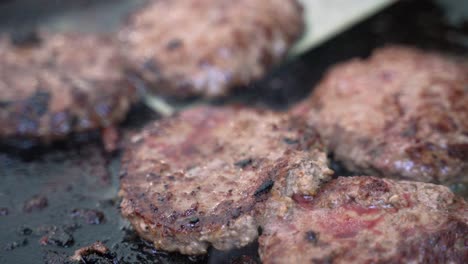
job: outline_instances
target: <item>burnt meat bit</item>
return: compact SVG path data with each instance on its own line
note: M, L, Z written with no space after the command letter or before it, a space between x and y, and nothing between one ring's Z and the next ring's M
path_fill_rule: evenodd
M25 202L23 206L23 211L30 213L34 211L40 211L47 207L48 205L48 198L42 195L35 195L26 201Z
M113 257L110 255L112 255L110 251L106 245L99 241L97 241L91 245L75 250L74 254L70 257L70 260L78 262L91 263L95 263L92 261L86 261L88 257L93 256L91 255L96 255L99 257L104 257L104 260L101 260L101 262L95 261L98 263L114 263L116 262L112 262Z
M27 246L29 242L28 239L24 238L24 239L17 241L12 242L7 244L4 248L4 250L9 251L11 251L21 247Z
M328 168L326 154L319 150L321 146L317 133L303 122L293 122L288 116L266 111L229 107L220 108L212 107L197 107L183 112L176 116L150 125L132 137L123 158L122 177L121 181L122 213L132 224L141 237L154 242L158 249L170 251L178 251L184 254L204 254L209 246L222 250L245 246L254 240L258 234L258 226L256 212L267 198L276 178L282 175L287 178L288 184L284 191L290 193L302 191L313 193L320 184L330 178L331 172ZM291 145L284 142L283 137L296 138L308 144ZM302 174L310 175L302 181L297 180Z
M123 61L111 39L105 36L83 35L78 34L52 35L41 33L42 42L38 45L13 45L8 37L0 37L0 138L21 138L49 142L56 139L61 139L74 132L84 132L111 126L124 118L135 96L136 91L125 79L123 71Z
M460 182L467 183L468 165L467 151L468 141L468 63L449 58L442 55L405 47L392 46L377 50L368 60L356 59L334 67L319 85L308 100L294 110L303 115L316 126L336 158L348 169L371 175L387 176L418 181L448 184Z
M468 234L468 205L463 199L454 195L447 187L432 184L384 179L373 177L341 177L323 186L312 199L297 202L273 191L264 212L263 233L259 239L261 260L266 264L273 263L465 263L468 255L468 249L466 245Z
M40 238L39 243L43 246L52 245L62 247L68 247L73 245L74 243L74 239L71 233L63 228L61 227L52 226L52 227L46 229L45 231L45 235Z
M97 210L91 209L74 209L71 213L72 218L78 218L82 219L85 223L92 225L97 225L103 223L105 220L105 216L103 212Z
M127 27L121 31L122 49L132 64L132 68L158 92L180 97L199 96L212 97L226 95L232 88L242 86L262 77L266 71L283 58L296 39L301 35L303 28L302 9L296 0L236 0L165 0L161 1L150 1L145 7L133 14Z

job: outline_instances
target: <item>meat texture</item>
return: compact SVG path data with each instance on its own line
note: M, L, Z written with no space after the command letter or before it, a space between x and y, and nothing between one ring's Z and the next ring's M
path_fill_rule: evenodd
M295 195L291 198L283 195L282 191L275 188L267 204L263 222L263 233L260 238L260 255L264 264L275 263L465 263L468 258L468 205L462 198L458 198L445 186L407 181L398 181L373 177L340 177L324 186L316 195Z
M350 170L372 175L386 176L428 182L449 184L462 182L466 184L468 171L468 64L442 55L405 47L392 46L377 50L368 60L356 59L334 67L326 76L309 99L294 109L295 113L305 116L311 123L315 124L336 159L340 161Z
M125 79L123 72L123 61L110 38L97 36L73 34L61 35L50 35L42 32L39 36L24 38L23 42L16 39L11 40L7 37L0 37L0 137L7 138L20 138L35 139L46 141L62 138L73 132L82 132L110 126L124 118L135 95L135 90Z
M276 178L280 176L286 180L289 193L309 191L312 195L322 183L330 178L331 172L328 168L326 154L320 150L322 146L316 132L301 121L280 114L259 110L231 107L218 108L214 107L197 107L183 112L176 116L150 125L132 137L123 158L123 163L120 194L123 198L121 205L123 215L130 220L137 232L144 238L154 242L156 248L169 251L179 251L184 254L204 254L210 245L221 250L244 246L258 238L258 225L256 218L256 210L265 200Z
M212 97L226 95L231 88L245 85L259 78L283 57L294 42L301 35L303 28L302 9L296 0L236 0L160 0L158 1L149 1L148 5L133 14L128 25L121 33L123 50L133 65L133 70L154 87L158 92L179 97L199 96Z

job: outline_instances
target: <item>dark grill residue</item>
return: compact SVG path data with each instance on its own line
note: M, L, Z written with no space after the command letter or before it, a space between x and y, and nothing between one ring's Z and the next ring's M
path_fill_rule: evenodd
M268 193L272 188L274 184L274 181L270 179L269 179L263 183L262 184L259 188L255 191L254 196L258 197Z

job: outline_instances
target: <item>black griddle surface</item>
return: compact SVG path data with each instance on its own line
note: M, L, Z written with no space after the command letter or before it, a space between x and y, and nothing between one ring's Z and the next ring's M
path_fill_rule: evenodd
M126 221L121 218L118 207L119 153L112 155L104 153L100 142L93 136L88 139L79 138L45 148L38 147L28 150L20 150L0 145L0 263L63 263L76 249L100 241L107 245L112 253L104 257L92 256L85 263L258 263L257 245L253 244L247 248L226 253L212 250L207 256L191 257L157 251L148 243L138 238ZM447 23L446 15L443 9L430 1L415 1L402 1L323 45L281 66L263 80L252 84L249 91L238 91L227 99L218 100L214 103L240 102L246 104L284 109L305 97L320 79L327 68L336 63L357 56L367 56L374 48L393 43L403 43L426 49L434 49L445 52L465 56L468 51L468 23L455 25ZM123 17L143 1L101 0L60 1L46 0L0 0L0 31L16 34L21 30L28 31L38 27L44 27L56 30L115 31ZM142 105L135 107L122 129L124 134L136 129L158 116ZM25 205L34 197L37 205L26 213ZM342 175L350 174L335 163L331 166ZM114 10L108 14L101 16L105 10Z

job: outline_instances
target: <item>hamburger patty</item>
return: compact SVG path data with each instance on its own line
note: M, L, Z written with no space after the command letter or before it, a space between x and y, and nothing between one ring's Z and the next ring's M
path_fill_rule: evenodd
M231 88L244 85L263 76L268 69L284 57L292 43L299 37L303 30L302 9L296 0L260 0L256 1L246 0L160 0L153 1L132 16L128 25L120 34L123 41L123 49L136 72L159 92L175 96L203 96L210 97L226 95Z
M368 60L356 59L333 68L313 93L312 97L293 111L304 115L317 127L335 158L343 163L350 171L358 171L372 175L386 176L427 182L442 183L467 182L468 166L468 64L445 57L441 55L403 47L388 47L376 51Z
M124 118L135 95L135 91L124 78L121 66L123 62L110 39L88 35L53 35L41 34L41 39L29 37L25 39L33 42L13 44L7 37L0 38L0 137L38 139L44 141L62 138L73 132L81 132L110 126Z
M258 225L255 214L256 206L262 203L279 174L286 179L289 192L302 192L306 189L312 192L324 181L330 178L331 172L327 167L327 156L318 149L321 145L316 132L302 122L283 115L264 111L230 107L219 108L211 107L199 107L183 112L176 116L150 125L132 137L123 158L123 163L120 194L123 199L121 204L122 214L131 222L138 233L144 238L153 242L156 248L169 251L179 251L184 254L204 254L210 245L221 250L244 246L253 241L258 235Z
M457 197L446 187L433 184L391 180L372 177L341 177L323 186L316 196L296 195L291 198L284 196L280 192L272 191L272 196L268 201L263 227L263 233L259 240L260 246L260 255L264 263L464 263L468 258L468 205L463 199Z

